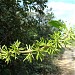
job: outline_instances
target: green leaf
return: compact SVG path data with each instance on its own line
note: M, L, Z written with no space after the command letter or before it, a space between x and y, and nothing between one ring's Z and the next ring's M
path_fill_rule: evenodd
M0 52L0 59L2 59L2 56Z
M31 64L33 58L35 57L30 53L25 57L26 58L22 61L28 60Z
M50 20L52 21L49 21L49 24L57 28L63 27L64 28L67 26L63 23L59 21L54 20Z

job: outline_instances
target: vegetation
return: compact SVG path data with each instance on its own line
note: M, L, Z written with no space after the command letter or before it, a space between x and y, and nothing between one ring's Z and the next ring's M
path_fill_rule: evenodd
M62 32L66 30L67 30L66 27L65 23L59 20L60 21L53 20L54 16L55 15L51 12L51 8L50 11L48 11L52 13L45 13L44 10L47 6L46 5L47 0L1 0L0 3L0 46L1 44L0 51L0 74L3 75L39 75L41 74L46 75L48 73L56 73L58 69L58 67L54 65L52 61L53 61L55 57L57 57L62 50L62 43L66 45L65 46L73 40L75 40L75 36L71 28L68 32L69 33ZM65 37L62 37L63 36ZM53 72L54 71L56 72Z

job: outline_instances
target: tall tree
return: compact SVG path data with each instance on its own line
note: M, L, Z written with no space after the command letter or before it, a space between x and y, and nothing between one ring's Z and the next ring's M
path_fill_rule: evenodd
M32 15L36 15L34 13L30 13L33 11L38 13L39 14L44 14L44 12L43 12L46 7L46 4L47 0L40 0L42 1L38 0L1 0L0 3L0 44L4 45L2 44L4 44L8 45L14 41L18 39L23 42L25 41L26 44L28 41L27 37L29 36L28 34L28 30L32 28L33 26L33 28L36 27L36 26L38 22L37 19Z

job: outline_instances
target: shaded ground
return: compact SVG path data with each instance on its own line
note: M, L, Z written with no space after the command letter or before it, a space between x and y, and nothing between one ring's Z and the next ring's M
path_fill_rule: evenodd
M63 72L59 75L75 75L75 48L70 47L70 50L69 48L65 48L65 50L61 57L59 57L61 58L56 61L58 66L60 66L60 67L62 71L60 72Z

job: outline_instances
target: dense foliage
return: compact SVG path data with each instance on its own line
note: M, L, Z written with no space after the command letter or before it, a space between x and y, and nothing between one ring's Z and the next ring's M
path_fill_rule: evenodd
M35 34L33 30L35 30L35 29L38 23L38 25L39 25L41 21L37 19L40 19L36 16L39 15L45 14L44 13L43 11L46 6L45 3L48 1L46 0L41 1L39 0L8 0L10 1L6 0L1 0L0 3L0 44L4 44L8 45L12 43L18 39L19 40L23 42L24 43L30 43L29 38L30 40L30 36L31 37L29 32L33 31L31 34L32 34L32 36ZM35 11L37 13L34 13ZM32 12L33 10L34 12Z

